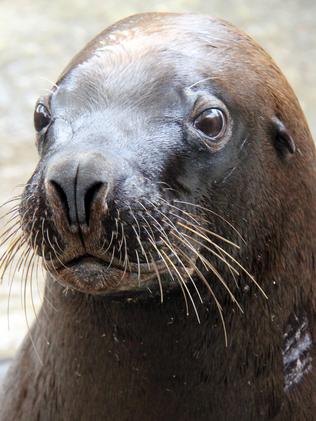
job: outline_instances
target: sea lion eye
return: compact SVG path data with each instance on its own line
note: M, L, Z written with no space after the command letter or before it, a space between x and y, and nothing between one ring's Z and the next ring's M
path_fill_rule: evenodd
M216 108L212 108L207 110L206 110L199 115L196 119L194 123L194 127L200 131L206 136L212 140L217 140L222 137L225 131L226 127L226 119L224 113L220 109Z
M48 109L44 104L40 103L36 106L34 113L34 125L36 132L40 132L49 125L50 121L51 121L51 117L50 113Z

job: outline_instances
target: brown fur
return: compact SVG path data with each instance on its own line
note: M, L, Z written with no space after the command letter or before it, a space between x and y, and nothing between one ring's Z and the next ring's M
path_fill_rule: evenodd
M227 296L227 291L213 283L215 293L222 305L228 336L228 344L226 348L220 318L206 287L200 286L205 303L196 305L202 321L198 325L194 312L186 317L184 300L178 289L166 294L164 303L157 297L131 296L128 300L84 294L75 290L63 294L63 288L48 276L46 294L55 307L55 312L46 300L31 331L37 353L33 349L30 339L26 338L5 383L1 401L0 420L107 420L111 421L210 420L312 420L316 413L315 328L316 293L315 289L316 185L315 148L297 99L280 71L267 54L251 39L227 23L200 16L164 14L145 14L123 20L103 32L75 57L63 73L59 82L63 81L71 69L86 61L102 40L107 47L122 44L128 55L116 55L110 65L127 67L138 56L141 62L149 54L161 54L162 47L176 44L177 49L199 57L199 64L231 107L236 107L247 124L249 137L240 148L238 162L229 179L209 188L207 202L200 203L226 218L240 230L247 243L235 256L254 276L267 295L267 300L244 274L232 288L245 314L240 313ZM308 318L308 328L313 344L309 351L313 366L296 385L285 391L285 372L282 355L285 345L284 335L293 315ZM274 142L274 117L282 122L296 144L296 152L290 157L278 155ZM228 238L228 226L209 214L203 213L210 225L220 234ZM131 72L124 80L138 88L143 73ZM217 268L228 277L228 268L218 263ZM65 229L63 239L71 238ZM173 59L177 63L176 51L172 51ZM232 240L241 243L236 233ZM196 293L192 290L193 299L198 303ZM109 75L116 80L118 72ZM77 246L73 236L73 250ZM202 39L207 46L201 47Z

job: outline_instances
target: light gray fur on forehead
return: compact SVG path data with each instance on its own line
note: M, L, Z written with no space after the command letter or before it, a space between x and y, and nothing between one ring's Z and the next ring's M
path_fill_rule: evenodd
M177 27L168 28L165 32L162 28L161 33L147 33L143 32L137 27L132 27L127 30L113 30L97 41L93 49L83 62L81 62L71 69L69 73L71 73L66 76L70 90L72 86L71 81L75 81L81 74L86 72L88 76L96 72L108 75L112 72L117 76L126 68L150 62L152 69L175 65L179 61L180 68L184 65L183 60L189 63L197 60L202 68L206 60L207 52L212 52L213 48L210 49L206 48L215 42L215 41L210 33L206 34L205 31L187 31L181 30Z
M169 48L164 48L158 43L150 46L146 37L143 42L133 40L116 45L111 45L98 49L85 61L74 67L64 78L57 93L62 103L64 102L86 111L93 110L106 106L125 108L135 108L139 105L144 104L149 107L160 101L162 96L168 97L171 105L173 100L177 101L177 97L171 98L171 91L175 88L183 89L204 77L198 70L201 66L201 57L196 58L187 55L187 53ZM200 65L197 67L197 59Z
M293 319L287 327L284 336L283 361L285 377L284 382L284 389L286 392L290 391L293 387L301 382L305 374L311 371L312 367L312 360L311 351L313 345L308 323L308 318L304 315L300 317L294 314Z
M124 100L125 105L138 103L137 101L146 99L146 97L153 97L154 93L163 82L167 82L167 74L171 80L175 70L171 55L169 61L165 52L165 59L163 63L159 63L159 52L153 55L144 53L139 56L132 55L124 46L117 46L111 51L96 52L88 60L74 68L65 78L62 88L67 95L75 94L77 99L81 97L88 99L91 104L109 103L113 104L118 99L121 104Z

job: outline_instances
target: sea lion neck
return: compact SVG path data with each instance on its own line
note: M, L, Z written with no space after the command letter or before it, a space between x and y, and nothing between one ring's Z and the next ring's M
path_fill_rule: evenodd
M266 360L271 350L280 347L282 342L277 323L269 327L263 318L257 316L258 312L268 311L268 304L266 300L259 301L255 296L249 298L247 318L240 312L232 309L225 311L225 322L228 338L227 347L225 343L222 323L213 307L197 305L201 320L199 324L193 311L186 317L183 297L177 295L161 304L153 301L133 303L113 302L75 292L64 293L62 287L49 281L49 300L56 310L46 301L39 317L45 326L45 339L38 331L38 325L32 333L37 339L35 345L42 359L43 368L54 364L54 379L63 396L63 414L86 417L93 414L98 418L102 415L106 404L109 419L134 419L159 421L180 413L183 420L199 419L205 421L209 419L209 396L211 392L214 411L225 419L226 407L221 397L225 394L241 416L246 412L251 420L257 413L254 405L248 403L253 399L262 399L271 403L264 411L264 420L273 412L278 410L283 392L283 381L281 377L275 384L272 401L270 393L264 386L264 372L271 369L262 365L262 360ZM262 372L262 378L255 379L252 364L248 365L250 354L256 370ZM258 331L262 332L264 340L250 342L249 338L255 337ZM256 381L256 392L250 396L244 384L250 388ZM75 399L80 390L81 396L90 397L83 403ZM282 370L282 361L274 360L275 370ZM40 368L41 363L34 354L33 363ZM115 393L115 400L109 397ZM48 373L41 369L44 376ZM256 302L256 308L250 302Z

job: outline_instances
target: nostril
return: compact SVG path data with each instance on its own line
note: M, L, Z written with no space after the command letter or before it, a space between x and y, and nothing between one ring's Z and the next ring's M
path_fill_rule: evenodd
M89 225L90 216L91 210L92 205L95 199L97 194L103 185L103 183L101 182L97 182L88 188L88 189L85 194L84 201L85 212L87 225Z
M69 205L66 194L62 187L55 181L53 180L48 181L55 191L59 200L60 204L64 210L67 216L68 221L69 225L71 225L70 214L70 210Z

